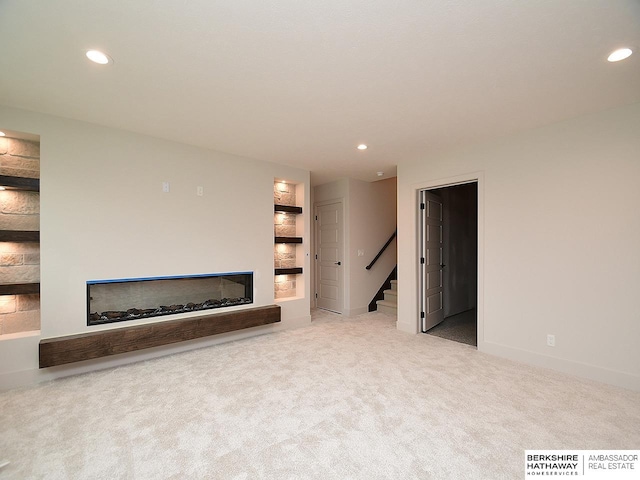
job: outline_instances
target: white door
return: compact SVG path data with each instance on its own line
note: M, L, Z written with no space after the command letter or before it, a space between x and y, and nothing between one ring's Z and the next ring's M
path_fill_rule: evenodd
M339 313L343 312L344 267L343 256L343 206L341 201L316 207L316 280L316 307Z
M427 191L420 191L421 242L420 255L420 311L422 332L426 332L444 320L443 301L443 212L443 204L439 197Z

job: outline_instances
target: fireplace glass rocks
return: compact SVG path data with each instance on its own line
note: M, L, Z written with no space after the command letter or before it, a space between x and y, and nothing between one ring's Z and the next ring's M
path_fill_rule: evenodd
M87 326L196 311L222 308L253 303L253 272L248 272L235 273L207 274L203 275L87 281Z

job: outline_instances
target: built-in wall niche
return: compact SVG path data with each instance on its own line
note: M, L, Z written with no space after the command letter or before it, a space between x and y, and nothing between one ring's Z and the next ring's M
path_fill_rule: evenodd
M297 291L302 289L302 279L304 259L304 218L302 205L304 201L304 192L301 184L277 178L274 183L274 295L276 299L282 299L300 296Z
M3 130L4 136L0 136L0 339L13 334L40 330L40 249L39 242L40 208L39 181L40 167L40 140L39 135Z

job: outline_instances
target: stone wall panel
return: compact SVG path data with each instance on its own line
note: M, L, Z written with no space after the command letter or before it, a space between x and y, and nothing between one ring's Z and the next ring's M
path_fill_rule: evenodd
M40 279L40 250L38 242L0 242L0 283L10 284L15 283L37 283ZM18 190L0 191L0 230L39 231L40 196L38 192ZM20 295L0 296L0 335L40 330L40 296L36 294ZM0 175L33 178L39 178L40 162L40 146L39 142L0 137Z
M40 310L33 310L31 311L9 313L2 316L2 335L7 334L31 331L40 330Z
M24 140L13 139L9 139L8 146L8 153L14 156L27 157L39 159L40 157L40 144L39 142Z
M40 270L39 265L23 265L19 266L14 266L0 267L0 283L8 284L19 283L38 283L40 279Z
M0 165L3 167L11 168L28 170L30 171L39 172L40 163L38 159L19 157L11 155L2 155L0 158Z
M30 178L39 178L39 172L35 172L31 170L23 169L12 168L8 167L0 166L0 175L11 176Z
M17 309L16 295L7 295L0 298L0 314L14 313Z
M0 266L16 266L24 264L24 255L19 253L0 253Z
M0 242L0 253L17 253L26 254L39 253L39 247L38 243L32 242Z
M40 263L40 254L39 252L37 253L28 253L24 254L24 264L27 265L39 265Z
M0 191L0 212L5 214L20 215L39 215L39 192L11 191L7 190L5 191Z
M16 295L16 307L17 311L23 311L40 310L40 296L37 294L23 294L21 295Z
M16 215L0 213L0 230L14 230L35 231L39 231L39 215Z

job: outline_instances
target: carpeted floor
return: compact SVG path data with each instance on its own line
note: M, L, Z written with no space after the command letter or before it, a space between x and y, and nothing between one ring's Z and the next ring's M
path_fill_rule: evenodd
M477 327L476 310L472 309L443 319L445 320L428 331L426 333L431 335L469 345L477 346Z
M12 462L0 471L0 479L432 479L523 479L524 449L637 449L640 444L640 393L633 392L507 361L477 352L475 348L427 335L409 335L395 330L395 318L374 312L352 319L315 311L313 325L61 380L0 394L0 458Z

